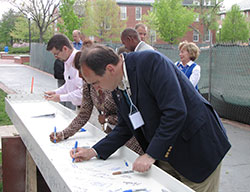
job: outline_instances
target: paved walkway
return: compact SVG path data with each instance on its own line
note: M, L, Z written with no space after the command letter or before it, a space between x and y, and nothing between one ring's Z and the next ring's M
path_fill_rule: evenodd
M232 146L230 150L227 154L223 161L220 180L220 192L246 192L250 191L250 126L226 120L222 120L223 123L227 131L228 136Z
M245 192L250 191L250 126L226 120L223 120L223 123L227 131L228 136L231 143L232 147L226 156L223 162L222 167L220 181L220 192ZM23 93L30 93L31 83L32 76L34 79L34 93L42 93L48 90L52 90L56 88L56 81L51 74L46 73L38 70L31 67L19 64L15 64L10 60L4 60L0 59L0 88L10 92ZM6 127L0 127L0 135L5 134L12 134L15 130L8 126ZM93 111L95 112L92 114L90 122L99 127L101 126L97 121L97 111Z
M0 59L0 89L4 90L7 94L20 93L25 94L31 92L31 87L32 77L34 77L34 81L33 92L38 94L43 93L47 91L53 90L57 88L57 81L52 74L47 73L26 65L21 64L17 64L12 60ZM5 127L0 127L0 136L8 136L13 135L12 132L16 132L14 127L9 126ZM101 126L97 120L98 111L94 107L93 113L89 121L97 127L101 128ZM0 145L1 147L1 142Z

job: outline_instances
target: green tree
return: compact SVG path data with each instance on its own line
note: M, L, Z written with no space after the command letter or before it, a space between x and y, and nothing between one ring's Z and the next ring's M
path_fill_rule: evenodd
M155 2L153 5L153 11L149 12L148 16L144 16L148 25L158 33L161 39L171 44L177 43L181 37L183 37L185 33L189 30L190 30L189 27L193 22L195 18L195 14L192 9L184 7L183 8L182 1L183 0L155 0Z
M13 9L10 9L10 10L2 15L2 18L0 22L0 42L4 43L6 45L12 45L13 43L13 39L11 35L12 30L14 29L14 25L16 20L16 14Z
M221 41L224 42L229 42L233 43L237 41L247 42L249 38L249 27L246 21L246 20L245 16L242 15L240 11L240 7L236 4L231 7L231 10L226 13L226 17L223 22L222 24L221 33Z
M79 17L75 12L75 7L74 9L75 1L76 0L61 0L61 4L59 7L59 13L62 20L61 22L59 21L57 25L58 25L59 29L60 32L65 34L69 39L73 40L72 38L72 34L73 30L78 29L80 29L84 20L84 17Z
M29 38L29 32L28 19L23 16L19 16L18 18L17 16L17 19L15 23L14 28L11 33L11 36L15 39L24 41L28 42L27 41Z
M126 20L121 21L119 11L120 13L120 9L119 7L114 0L96 0L94 1L89 1L86 5L85 20L82 27L82 31L85 35L92 36L96 36L102 41L119 41L120 39L120 33L126 26Z
M55 13L59 5L60 1L58 0L29 0L21 1L13 0L9 0L10 3L14 6L24 15L28 18L29 17L35 22L39 30L39 41L41 44L44 40L44 36L46 32L50 27L49 27L53 22L57 20L59 16Z
M22 16L17 17L14 27L13 31L12 29L11 35L14 39L19 41L20 40L26 42L30 41L29 40L29 27L28 20L25 16L21 15ZM39 41L40 36L39 35L39 30L35 22L33 21L31 21L31 40L32 42L36 42ZM52 35L52 31L51 28L53 27L49 27L49 28L46 32L46 34L44 40L45 42L48 41L49 37L53 36Z

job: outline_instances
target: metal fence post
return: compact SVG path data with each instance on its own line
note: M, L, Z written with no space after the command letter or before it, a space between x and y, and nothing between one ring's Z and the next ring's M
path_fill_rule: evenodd
M212 32L211 34L210 42L209 57L210 55L209 62L209 78L208 81L209 79L208 90L208 100L211 104L211 80L212 66Z

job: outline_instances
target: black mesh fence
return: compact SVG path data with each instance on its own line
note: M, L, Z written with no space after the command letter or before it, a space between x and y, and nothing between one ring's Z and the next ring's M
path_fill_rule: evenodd
M49 52L46 49L47 45L38 43L32 43L31 46L31 57L30 64L31 66L39 69L43 71L45 71L49 73L54 74L54 63L55 59L53 55Z
M219 114L223 117L245 123L250 124L250 46L232 45L217 45L213 47L213 60L211 74L211 102Z
M201 78L198 85L200 93L207 99L209 99L211 103L221 117L245 123L250 124L250 46L232 45L214 45L211 49L209 45L204 44L199 46L201 50L199 58L195 62L201 66ZM31 51L31 65L42 70L53 74L53 66L54 60L53 55L46 51L46 46L37 43L33 43ZM178 45L154 45L154 48L168 57L174 62L179 61L179 56ZM115 50L121 46L121 44L109 44L111 43L105 44Z
M202 44L204 45L199 45L201 52L200 56L195 62L201 66L201 78L198 85L199 90L204 97L209 100L220 116L229 119L234 120L245 123L250 124L250 46L238 45L228 45L222 44L211 47L211 49L209 45ZM159 51L166 55L174 62L179 61L179 54L177 45L169 46L171 45L155 45L154 47Z

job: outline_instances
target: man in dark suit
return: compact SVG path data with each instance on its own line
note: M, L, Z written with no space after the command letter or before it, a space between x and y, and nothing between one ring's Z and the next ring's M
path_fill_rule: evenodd
M78 148L74 156L73 150L70 155L78 161L88 160L96 156L102 159L106 159L134 135L145 152L145 154L137 158L133 164L133 170L140 172L144 172L150 169L152 163L159 163L160 167L192 188L196 191L201 192L218 191L219 177L221 161L230 148L230 144L227 137L223 126L217 114L209 103L197 92L184 74L165 56L155 51L149 51L135 52L118 56L112 49L101 45L97 45L89 50L84 50L80 60L82 67L82 74L86 81L94 86L97 90L101 88L109 90L114 90L113 95L119 110L119 122L112 132L89 149Z

